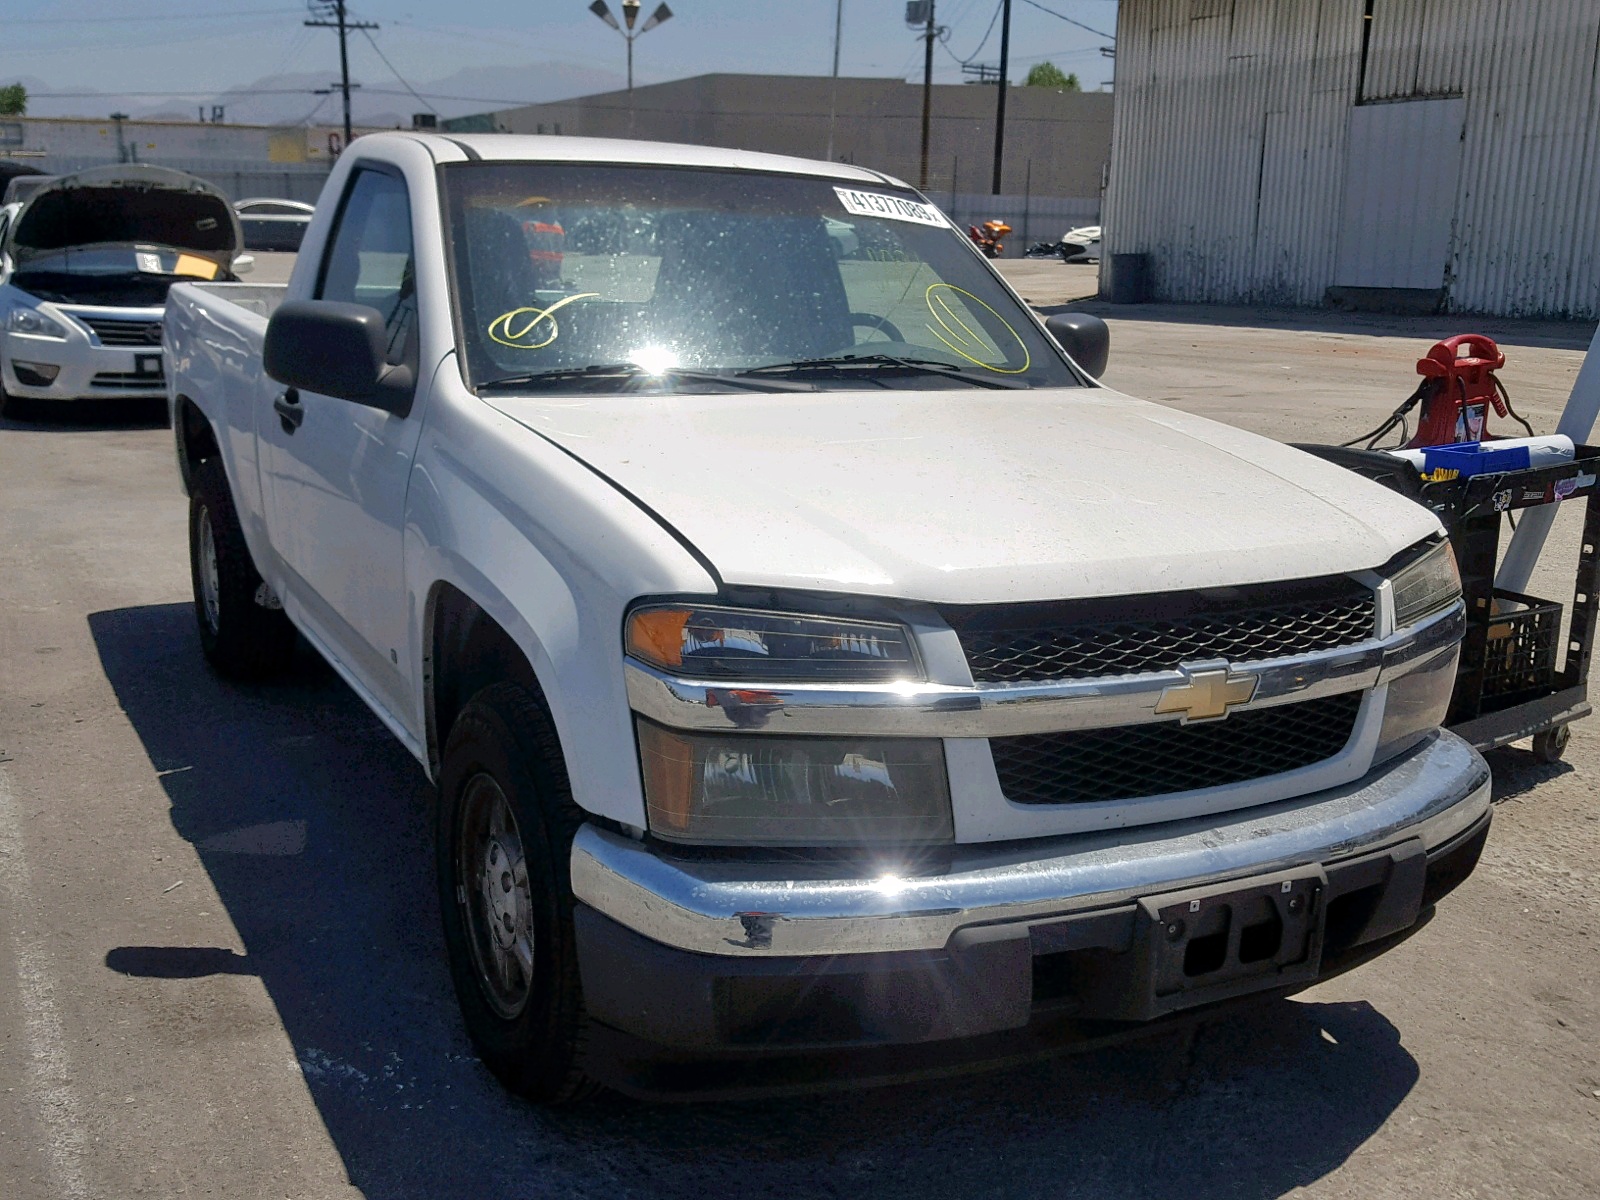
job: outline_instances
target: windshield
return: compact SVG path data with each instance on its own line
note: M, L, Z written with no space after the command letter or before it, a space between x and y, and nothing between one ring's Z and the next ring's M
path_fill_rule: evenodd
M452 247L452 278L469 385L511 384L527 391L616 388L619 376L686 391L718 388L718 377L789 381L816 388L1002 386L1074 386L1079 381L1029 315L939 214L907 191L838 185L836 181L728 171L630 166L477 163L448 166L442 172Z

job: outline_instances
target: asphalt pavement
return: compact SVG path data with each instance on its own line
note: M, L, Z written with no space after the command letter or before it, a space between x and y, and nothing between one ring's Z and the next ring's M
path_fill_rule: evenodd
M1425 930L1389 956L1301 997L1136 1045L912 1087L753 1103L655 1107L612 1097L550 1114L508 1097L472 1057L455 1012L433 898L429 787L420 770L329 670L305 654L287 683L246 688L220 683L202 665L191 612L184 511L162 414L107 405L0 425L0 1198L154 1196L475 1198L779 1196L964 1197L1592 1197L1600 1193L1600 801L1600 726L1579 724L1565 763L1541 767L1521 748L1495 753L1497 817L1484 863ZM1379 419L1414 386L1413 360L1458 323L1189 309L1116 310L1087 303L1113 322L1111 385L1290 440L1343 440ZM1512 394L1537 426L1554 420L1592 329L1500 323ZM1565 515L1535 587L1564 599L1576 530Z

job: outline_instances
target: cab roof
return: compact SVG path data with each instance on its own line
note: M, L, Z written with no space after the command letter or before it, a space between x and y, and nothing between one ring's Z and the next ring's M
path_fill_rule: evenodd
M882 173L853 165L735 149L639 140L512 134L379 133L366 135L360 140L402 137L423 141L439 162L478 160L498 162L559 162L654 166L674 166L814 176L867 185L907 187L902 181Z

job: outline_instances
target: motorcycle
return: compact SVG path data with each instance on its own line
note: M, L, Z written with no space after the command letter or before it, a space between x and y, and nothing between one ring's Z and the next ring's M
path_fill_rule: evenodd
M988 220L981 226L969 226L969 236L985 255L991 259L999 257L1004 252L1004 245L1001 239L1014 231L1010 225L1000 220Z

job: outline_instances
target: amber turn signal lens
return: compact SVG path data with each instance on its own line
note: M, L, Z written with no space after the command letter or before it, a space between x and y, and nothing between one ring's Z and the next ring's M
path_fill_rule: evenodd
M642 766L651 826L659 833L680 837L689 833L694 779L694 749L690 742L659 726L641 720L639 727Z
M678 667L682 665L685 629L691 614L687 609L658 608L635 612L627 622L626 653L654 665L665 667Z

